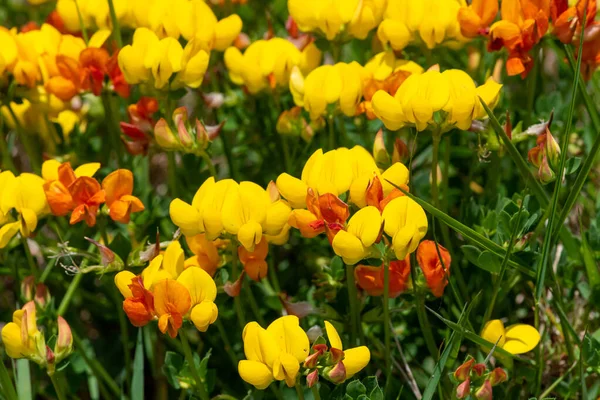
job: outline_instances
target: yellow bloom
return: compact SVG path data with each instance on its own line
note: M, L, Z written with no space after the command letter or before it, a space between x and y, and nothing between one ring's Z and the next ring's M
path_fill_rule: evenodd
M522 354L530 351L536 347L540 340L540 333L532 326L524 324L515 324L505 328L501 320L496 319L487 322L481 333L481 337L489 342L494 344L498 343L498 347L503 349L512 354Z
M419 74L423 73L423 68L415 62L402 59L397 59L393 51L390 50L376 54L364 66L365 71L371 75L368 77L379 81L383 81L395 72L402 71L410 72L412 74Z
M248 323L243 330L242 338L244 343L244 351L246 358L238 363L238 372L243 380L259 389L266 389L273 380L284 381L290 387L294 387L300 368L300 364L308 355L310 347L308 337L299 325L299 319L295 316L283 316L273 322L265 329L255 322Z
M13 321L8 323L3 327L1 332L2 340L8 356L15 359L22 358L28 358L39 364L45 363L46 357L46 347L43 333L38 330L36 320L36 306L33 300L24 305L22 309L18 310L13 313Z
M336 329L329 321L325 321L326 334L331 347L343 351L344 353L343 363L346 371L346 379L350 378L363 369L370 361L370 350L365 346L361 346L349 349L343 350L343 347L341 339Z
M28 173L24 173L16 177L9 171L0 172L0 223L3 219L5 224L0 227L0 248L4 248L15 234L19 231L24 238L30 236L37 226L38 219L48 211L48 205L43 187L44 181L41 177ZM9 212L14 209L18 215L18 220L10 223Z
M456 127L465 130L469 128L473 119L478 118L484 118L478 96L482 97L492 107L496 105L501 86L491 79L481 86L477 88L470 77L463 71L451 69L442 73L432 69L421 75L412 75L407 78L393 97L384 91L377 91L372 99L372 104L375 115L391 130L396 130L406 125L415 126L420 131L430 128L439 129L444 132ZM445 118L441 122L433 117L439 112Z
M303 106L309 113L312 120L316 119L326 114L335 112L339 109L342 113L348 116L353 116L362 97L362 81L365 73L362 66L356 62L348 63L338 63L334 65L324 65L314 69L305 79L298 67L292 69L289 85L296 105Z
M402 196L394 199L387 204L382 213L384 228L385 233L392 238L392 245L397 259L402 260L409 254L415 251L420 241L425 235L427 231L428 225L427 217L422 207L413 200L406 196Z
M280 38L273 38L269 40L259 40L251 44L243 54L235 47L230 47L224 52L225 63L229 71L230 77L234 83L246 86L251 93L256 93L267 88L273 89L288 85L290 75L292 67L298 66L302 74L307 74L319 65L322 54L312 42L301 51L293 44L287 40Z
M420 1L404 0L388 0L387 7L384 14L383 21L379 25L377 33L380 40L385 44L389 43L394 50L401 50L414 40L419 38L429 49L448 41L464 41L457 18L458 11L462 4L460 0L424 0Z
M361 209L352 216L348 223L347 230L342 230L337 233L333 240L332 245L334 252L342 258L346 264L354 264L363 259L368 257L370 253L370 248L378 238L381 230L382 220L379 210L373 206L368 206Z

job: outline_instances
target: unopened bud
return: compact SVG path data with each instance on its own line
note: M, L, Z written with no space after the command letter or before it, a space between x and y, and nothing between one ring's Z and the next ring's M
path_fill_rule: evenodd
M46 357L45 357L47 372L49 376L53 375L55 371L56 360L54 352L50 349L50 347L46 345Z
M154 136L156 141L159 146L165 149L176 149L180 147L177 138L173 134L165 119L161 118L156 124L154 128Z
M57 322L58 326L58 335L55 347L55 352L59 360L63 359L71 353L72 349L73 342L73 338L70 326L62 316L58 316Z
M243 278L245 274L245 271L242 271L242 272L238 278L234 283L229 282L229 281L225 283L223 288L225 292L226 293L231 297L235 297L239 296L242 286Z
M339 362L343 360L344 356L344 352L342 350L334 348L331 348L330 351L331 359L331 363L334 364Z
M394 144L394 149L392 157L392 164L398 162L405 163L409 160L410 152L408 147L406 143L401 139L397 137Z
M311 388L316 384L317 384L319 379L318 370L315 369L315 370L308 374L306 378L308 387Z
M549 163L551 167L556 168L558 167L561 151L560 147L549 130L550 129L546 129L546 154L548 158Z
M36 290L34 300L36 304L43 308L50 302L51 298L50 293L46 285L42 283L38 283L36 286Z
M304 363L304 367L310 369L316 368L317 365L320 357L322 356L323 352L322 350L319 350L305 358Z
M33 300L34 294L35 277L33 275L25 277L21 283L21 294L22 298L26 301L30 301Z
M475 394L475 398L478 400L492 400L493 391L492 390L492 386L489 380L486 379L482 386L477 390Z
M506 372L504 369L497 367L489 374L488 378L490 382L491 386L495 386L506 381L507 381L508 377Z
M377 133L374 141L372 153L373 153L373 157L376 163L385 166L389 165L390 161L390 157L385 146L383 131L381 128Z
M465 379L460 385L459 384L456 390L456 395L457 399L463 399L467 397L470 393L470 378Z
M454 373L454 377L459 381L464 381L468 379L471 371L472 366L474 362L474 358L469 358L468 360L458 367Z
M333 383L338 384L343 383L346 379L346 369L343 363L344 362L339 361L328 373L328 377Z
M115 253L109 248L105 245L98 242L88 237L85 237L86 240L93 244L99 249L103 266L107 266L115 260Z
M487 369L487 367L482 363L477 363L479 364L475 364L472 369L474 373L475 373L477 377L481 377L485 372Z
M541 165L540 166L538 172L538 176L541 182L545 184L553 181L557 178L555 173L549 164L546 156L543 156Z

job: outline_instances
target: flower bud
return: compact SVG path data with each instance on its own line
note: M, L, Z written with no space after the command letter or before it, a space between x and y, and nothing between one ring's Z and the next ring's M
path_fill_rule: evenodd
M38 283L36 286L36 290L34 300L36 304L43 308L50 302L51 298L50 293L47 287L47 286L42 283Z
M177 139L172 132L165 119L161 118L156 124L154 128L154 136L156 141L159 146L165 149L177 149L180 147Z
M27 302L33 300L34 294L35 277L33 275L25 277L21 283L21 297Z
M506 381L507 381L508 377L506 372L504 369L497 367L489 374L488 378L490 382L491 386L495 386Z
M556 175L555 173L549 164L546 156L543 156L542 161L539 167L538 174L538 176L541 182L545 184L549 183L555 180L556 179Z
M560 158L561 151L560 147L547 127L545 134L546 136L545 145L546 155L548 159L549 163L553 168L557 168Z
M344 357L344 353L342 350L334 348L331 348L330 350L331 360L331 364L334 364L342 361Z
M308 387L311 388L316 384L317 384L319 379L318 370L315 369L315 370L308 374L306 378Z
M394 145L394 149L392 157L392 164L398 162L405 163L409 160L410 152L406 143L402 139L396 138Z
M467 397L470 393L470 378L468 378L462 382L456 389L456 395L457 399L463 399Z
M55 370L56 361L54 352L50 349L50 347L46 345L46 366L48 375L51 376L54 374Z
M487 369L487 367L482 363L477 363L479 364L475 364L472 369L474 373L475 373L477 377L481 377L485 372Z
M73 344L73 340L72 333L70 327L64 318L59 315L57 320L58 330L58 335L55 347L56 358L60 361L66 357L71 353Z
M239 296L242 286L243 278L245 274L245 271L242 271L240 275L237 280L233 283L229 282L229 281L225 283L223 288L226 293L231 297L235 297Z
M305 360L303 365L306 368L312 369L316 367L318 363L319 359L327 348L325 345L317 345L313 347L314 353L309 355Z
M115 253L106 246L88 237L85 237L86 240L93 244L99 249L101 257L101 261L104 266L107 266L114 261L115 257Z
M454 377L459 381L464 381L468 379L469 377L474 360L473 358L470 358L458 367L454 373Z
M330 369L327 376L333 383L338 384L343 383L346 379L346 369L343 363L344 362L339 361L332 369Z
M475 398L478 400L492 400L493 391L492 390L492 386L489 380L486 379L482 386L477 390L475 394Z
M385 166L389 165L390 161L390 157L385 146L383 131L381 128L377 133L375 137L373 148L373 157L376 163Z

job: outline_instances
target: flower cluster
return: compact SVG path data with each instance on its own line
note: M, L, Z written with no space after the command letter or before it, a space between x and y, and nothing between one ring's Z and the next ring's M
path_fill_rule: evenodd
M265 329L255 322L251 322L246 325L242 335L246 360L239 361L238 370L243 380L262 390L267 388L273 381L285 381L288 387L293 387L301 374L306 374L307 383L310 388L318 382L319 375L335 384L339 384L350 378L364 368L370 360L370 350L364 346L343 350L342 342L338 333L330 322L325 321L326 332L329 343L329 348L323 338L319 338L310 346L308 336L299 325L299 319L295 316L287 316L278 318Z
M272 183L266 190L252 182L245 181L238 183L231 179L217 181L213 178L209 178L202 185L196 193L191 204L187 203L180 199L172 200L170 207L170 215L172 220L187 238L200 234L204 234L206 240L211 241L221 237L228 237L235 238L240 245L240 256L242 260L249 259L247 253L256 253L252 260L262 260L262 262L249 262L244 264L245 270L249 277L255 280L261 280L266 274L266 264L263 256L257 257L262 254L266 255L265 248L268 242L279 244L287 242L289 228L288 221L291 210L287 201L280 199L279 194Z
M218 308L214 302L217 292L216 286L210 275L197 265L186 265L184 261L184 253L178 241L172 241L164 253L153 258L148 266L137 276L129 271L121 271L115 277L115 283L124 298L123 309L133 325L139 327L147 325L150 321L157 320L159 329L162 333L166 333L175 338L185 319L191 321L200 332L205 332L211 324L215 322L218 316Z
M131 213L143 211L145 208L142 202L136 197L132 195L133 189L133 175L131 171L125 169L121 169L111 172L100 184L93 176L100 167L99 163L84 164L73 171L70 162L60 163L55 160L49 160L44 163L42 170L42 175L45 181L43 188L52 214L59 216L64 216L71 212L70 224L74 224L84 220L88 226L95 226L98 209L105 202L110 216L115 222L129 223Z
M456 399L466 399L470 394L477 400L492 400L492 387L496 386L506 381L508 378L506 371L498 367L488 372L488 368L486 364L480 363L475 363L475 359L470 356L468 356L465 362L457 368L453 375L454 379L459 383L456 389Z

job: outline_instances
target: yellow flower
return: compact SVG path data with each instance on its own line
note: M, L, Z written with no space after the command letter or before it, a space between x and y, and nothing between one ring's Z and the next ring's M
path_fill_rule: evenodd
M363 259L368 257L370 253L370 248L378 238L381 230L382 220L379 210L373 206L368 206L361 209L353 215L350 219L346 230L340 230L335 236L332 243L333 250L338 256L342 257L346 264L354 264Z
M406 196L402 196L394 199L387 204L382 213L384 228L385 233L392 238L392 245L397 259L402 260L409 254L416 250L421 239L425 236L428 227L428 223L426 215L422 207L413 200Z
M243 330L242 338L244 343L244 351L246 358L238 363L238 372L243 380L261 390L267 388L273 380L284 381L290 387L294 387L300 368L300 364L308 356L310 345L306 334L299 325L299 319L295 316L283 316L273 322L265 329L255 322L248 323Z
M365 71L369 73L371 78L379 81L383 81L395 72L402 71L410 72L412 74L419 74L423 73L423 68L415 62L402 59L397 59L393 51L389 50L377 54L370 59L364 66Z
M379 25L377 33L379 40L385 44L389 43L394 50L401 50L414 40L419 38L429 49L448 41L464 41L457 18L458 12L462 4L460 0L449 0L445 1L431 0L414 1L410 0L388 0L387 7L384 14L383 21Z
M58 0L56 6L56 11L64 22L67 30L74 33L81 31L81 25L77 8L78 5L84 27L88 28L95 28L102 29L111 28L112 24L108 2L101 0L93 0L81 1L69 0ZM130 19L131 7L129 0L113 0L117 20L122 24Z
M487 322L481 333L482 338L493 344L498 343L498 347L503 349L512 354L522 354L530 351L536 347L540 340L540 334L534 327L526 324L515 324L505 328L501 320L496 319Z
M0 41L3 45L0 49L0 76L6 69L10 70L16 61L17 60L18 52L17 44L13 36L8 29L0 26Z
M24 238L30 236L37 226L38 219L48 211L48 205L43 187L44 181L41 177L28 173L24 173L16 177L9 171L0 172L0 223L3 219L5 224L0 227L0 248L4 248L15 234L19 231ZM17 221L10 222L9 212L14 209L18 215Z
M468 129L475 118L483 118L482 107L479 102L479 95L492 107L496 105L501 85L490 79L483 85L477 88L470 77L463 71L451 69L441 73L434 68L422 74L409 76L393 97L384 91L377 91L372 99L372 104L375 115L391 130L396 130L406 125L415 126L420 131L430 128L439 129L444 132L456 127L463 130ZM433 117L438 114L443 118L442 122Z
M315 120L321 116L339 111L348 116L353 116L362 97L362 81L365 73L362 66L356 62L348 63L338 63L334 65L324 65L314 69L305 79L298 67L292 69L289 85L296 105L302 106L309 112L311 119Z
M346 34L363 40L381 21L387 0L310 0L306 1L300 0L288 0L288 10L300 29L307 32L321 32L329 40L334 40L336 36Z
M1 332L2 340L8 356L15 359L22 358L28 358L39 364L45 363L46 357L46 347L43 333L38 330L36 320L36 306L33 300L24 305L22 309L18 310L13 313L13 321L8 323L3 327Z
M267 88L275 89L283 86L287 87L292 67L298 66L302 74L307 74L319 65L321 53L312 42L301 51L293 44L287 40L280 38L273 38L268 40L259 40L251 44L243 54L235 47L229 47L224 53L225 63L229 71L230 77L233 82L240 85L245 85L252 94Z
M363 369L370 361L370 350L365 346L361 346L349 349L343 350L343 347L341 339L336 329L329 321L325 321L326 334L330 345L333 348L343 351L344 355L343 361L346 373L346 379L350 378Z

